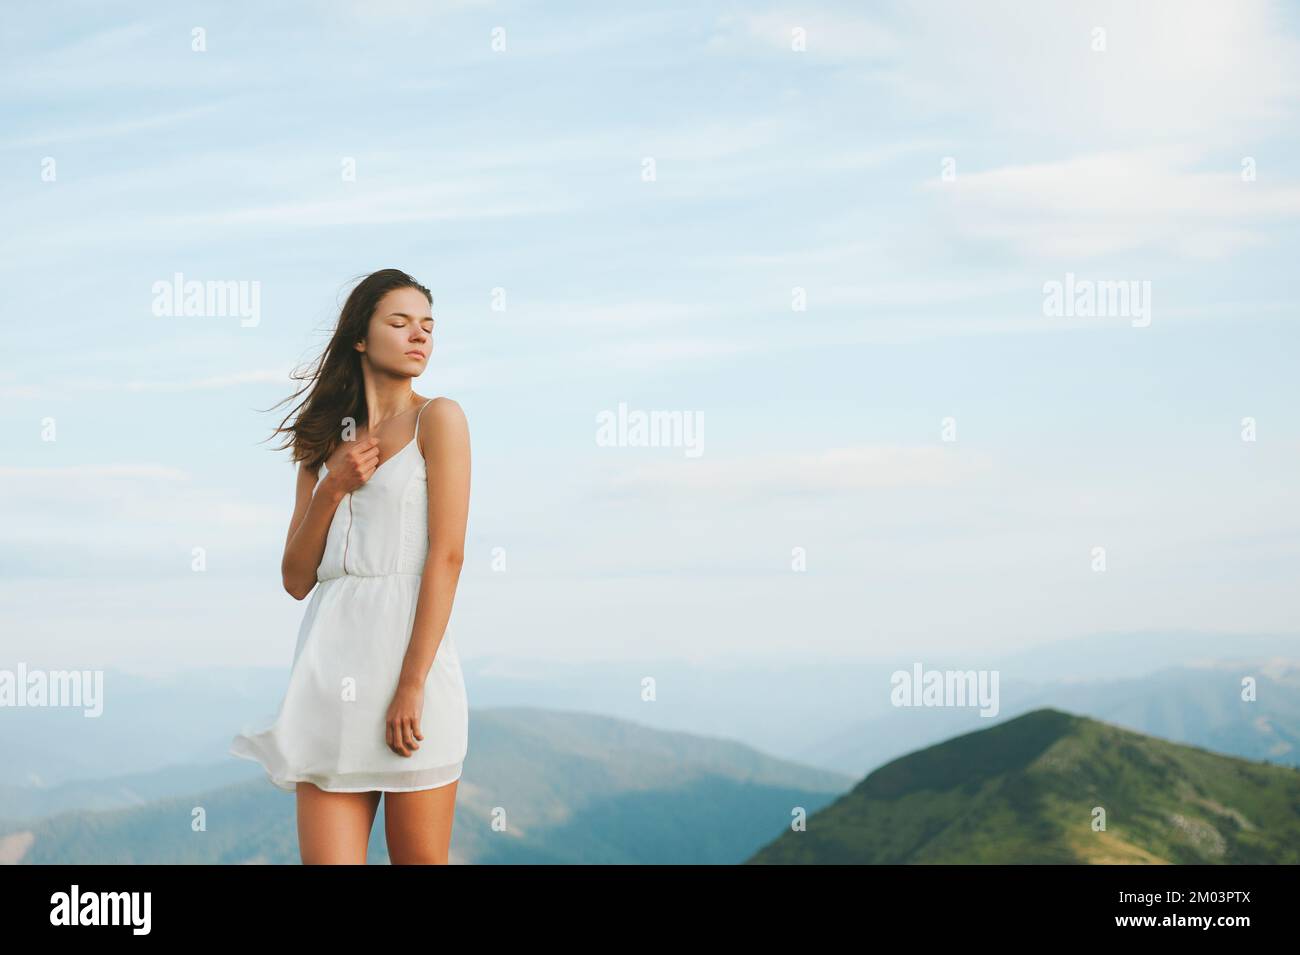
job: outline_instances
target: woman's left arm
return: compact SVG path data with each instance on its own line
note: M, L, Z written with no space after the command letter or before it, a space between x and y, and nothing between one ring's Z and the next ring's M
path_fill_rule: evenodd
M422 575L411 637L405 654L396 693L389 710L386 730L388 745L397 753L409 756L423 737L418 722L423 709L424 685L448 624L463 562L470 489L470 451L468 427L462 407L452 399L440 397L430 402L420 417L419 444L426 463L428 509L428 552Z

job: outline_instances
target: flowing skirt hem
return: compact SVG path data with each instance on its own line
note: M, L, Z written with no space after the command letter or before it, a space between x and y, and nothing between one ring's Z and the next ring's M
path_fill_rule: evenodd
M281 790L294 793L298 782L311 783L324 791L345 793L378 791L383 792L411 792L443 787L457 781L462 775L463 761L429 769L400 772L379 772L327 774L296 772L271 759L247 736L239 736L233 741L229 753L259 763L265 771L270 782ZM398 784L402 778L412 782L408 785Z

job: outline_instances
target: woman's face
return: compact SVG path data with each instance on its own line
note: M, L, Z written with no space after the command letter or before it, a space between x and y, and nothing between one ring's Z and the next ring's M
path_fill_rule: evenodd
M413 377L417 377L423 373L430 357L432 332L434 323L429 302L421 292L413 288L404 288L391 291L381 298L370 321L366 339L356 347L364 353L375 370Z

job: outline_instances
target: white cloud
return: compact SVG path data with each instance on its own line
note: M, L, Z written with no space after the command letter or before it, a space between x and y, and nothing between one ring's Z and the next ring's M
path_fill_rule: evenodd
M152 480L184 480L190 477L188 472L177 468L151 464L118 464L112 465L24 466L0 466L0 478L12 480L25 480L46 485L49 481L90 482L105 478L145 479Z
M922 4L873 5L871 13L810 13L800 7L722 19L713 46L733 52L754 47L789 51L792 26L808 28L808 59L827 57L861 63L863 80L885 83L893 97L932 116L946 115L958 123L972 118L994 132L1017 131L1107 150L1136 139L1237 144L1284 119L1300 92L1300 47L1289 33L1286 6L1276 0L1145 0L1058 0L1049 4L1014 0L935 0ZM1105 51L1093 50L1096 29L1105 30Z
M958 279L936 279L928 281L902 281L890 279L852 286L831 285L817 288L810 293L810 309L825 306L874 308L885 306L921 307L967 302L994 295L1023 291L1035 285L1022 274L999 273Z
M952 486L980 476L992 469L993 461L987 453L960 451L949 447L881 445L834 448L814 453L771 454L719 459L709 458L706 445L705 457L693 460L677 458L627 467L611 479L607 487L616 491L679 491L702 492L730 496L746 492L789 494L820 494L890 488Z
M284 509L249 499L246 490L196 484L196 476L188 470L165 464L137 462L114 464L0 466L0 488L14 500L21 500L24 506L6 517L5 532L10 538L27 534L48 538L84 538L91 526L96 540L158 527L182 534L199 529L211 534L213 528L240 527L240 534L279 534L289 515ZM142 545L145 538L135 537L132 544ZM285 481L291 486L293 478L287 474Z
M289 371L281 369L257 369L182 379L148 379L132 378L112 379L80 377L73 380L40 383L0 382L0 396L18 399L50 399L75 391L104 392L178 392L212 390L266 382L286 385L291 382Z
M1239 167L1207 172L1187 168L1198 157L1180 150L1158 149L1098 154L1068 160L1011 166L973 172L959 170L954 181L928 180L923 187L951 218L953 227L971 238L1012 243L1028 254L1062 257L1084 257L1156 247L1178 254L1213 258L1264 240L1257 228L1300 216L1300 184L1265 180L1243 181Z
M211 103L188 109L111 122L93 122L80 125L47 130L0 142L0 149L27 149L32 147L105 138L115 138L157 128L171 126L221 110L225 104Z
M99 383L91 387L102 389L104 387L129 391L159 391L168 392L217 389L238 386L243 384L268 382L283 384L289 381L289 373L281 369L260 369L198 378L179 380L131 380L119 384L107 383Z
M567 201L541 197L524 189L516 200L502 195L503 189L489 189L488 184L457 181L424 186L368 191L363 188L358 194L316 198L175 217L167 220L172 227L209 226L268 226L294 228L407 223L524 216L560 212L572 207Z
M709 47L715 51L734 52L755 41L762 47L777 51L815 58L876 58L898 53L898 39L878 21L862 17L846 16L801 8L771 11L741 16L723 16L718 23L718 31L710 40ZM807 48L798 54L792 49L795 29L800 31Z
M611 330L638 328L675 323L699 323L736 314L740 309L736 306L704 302L645 301L616 301L608 303L512 302L505 312L492 314L488 321L526 326L545 338L555 326L569 326Z
M573 356L575 360L586 366L611 370L641 369L666 364L679 368L685 362L696 359L709 359L743 353L753 347L752 343L738 338L714 340L695 338L665 339L602 343L582 350Z
M1300 55L1285 23L1285 7L1273 0L1243 0L1229 4L1211 0L1149 0L1145 2L1078 0L1048 3L991 0L977 4L951 0L909 9L905 14L908 55L899 65L904 89L954 116L973 115L997 129L1014 129L1039 138L1049 135L1104 150L1135 141L1194 142L1239 145L1278 122L1295 102ZM1092 49L1095 29L1105 30L1105 52Z

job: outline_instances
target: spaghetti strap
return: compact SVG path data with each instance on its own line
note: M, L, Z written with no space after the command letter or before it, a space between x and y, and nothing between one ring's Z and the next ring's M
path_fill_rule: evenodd
M417 450L419 450L422 456L423 453L418 441L419 435L419 425L420 417L427 406L435 399L429 398L424 404L417 413L413 438L416 444Z

